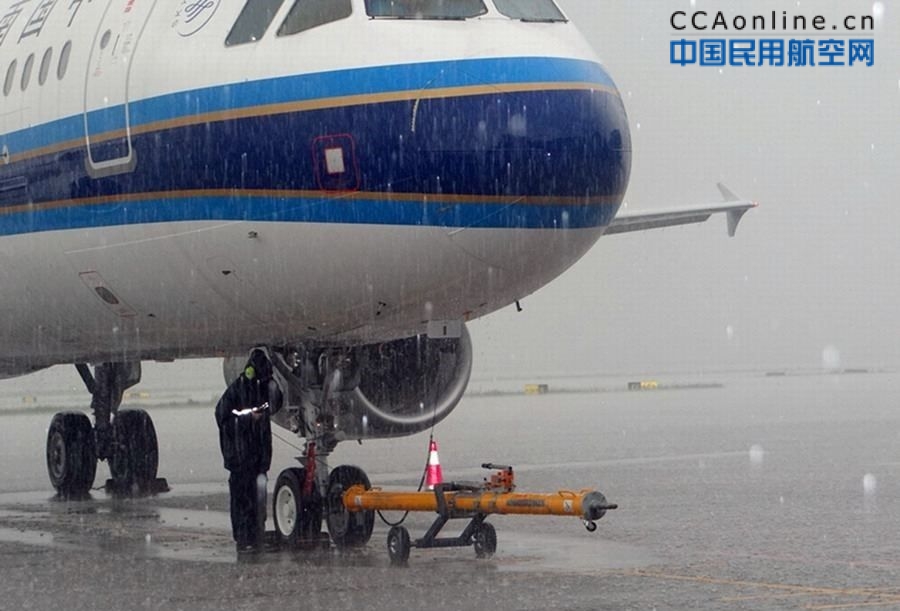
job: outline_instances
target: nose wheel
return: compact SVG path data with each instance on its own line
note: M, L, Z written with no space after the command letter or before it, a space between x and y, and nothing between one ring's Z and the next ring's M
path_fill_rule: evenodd
M318 543L321 530L322 518L321 500L314 486L310 494L304 494L304 483L306 479L306 468L288 468L280 473L275 486L273 500L273 515L276 535L280 545L295 549Z
M350 512L344 507L342 498L344 491L352 486L361 485L367 489L371 488L367 475L359 467L344 465L333 469L327 479L326 499L322 499L315 481L307 482L309 475L306 468L296 467L285 469L278 476L274 490L272 509L275 526L275 535L280 546L295 549L304 549L313 547L327 541L327 536L321 532L323 518L327 525L331 541L340 549L362 547L370 540L374 527L374 511L364 511Z
M367 490L371 488L369 479L363 470L356 466L342 465L334 469L329 475L327 497L327 514L326 519L329 532L333 541L338 548L359 547L363 546L370 540L374 526L375 515L374 511L367 511L349 512L343 504L343 493L353 485L362 485Z

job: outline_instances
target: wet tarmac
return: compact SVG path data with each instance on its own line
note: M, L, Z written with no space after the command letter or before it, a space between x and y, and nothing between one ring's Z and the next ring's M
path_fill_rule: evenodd
M391 568L385 548L387 526L379 521L367 547L347 553L327 548L302 553L272 552L238 563L230 537L226 475L221 467L211 407L150 408L161 443L160 474L170 479L172 492L144 499L114 499L97 490L87 501L65 502L52 498L44 467L44 438L51 413L1 415L3 464L0 487L0 609L416 609L857 609L900 608L900 415L896 395L900 374L876 374L815 376L717 376L713 388L527 396L469 397L436 431L445 479L476 479L480 462L491 461L515 464L519 489L533 491L595 487L621 506L601 520L597 532L588 534L578 519L492 516L500 540L492 559L476 560L471 549L413 550L408 568ZM427 433L413 438L340 445L331 462L363 465L376 485L416 487L427 452ZM295 440L281 431L270 479L293 462ZM422 535L433 517L419 514L406 521L414 537ZM106 466L99 466L97 484L107 475Z

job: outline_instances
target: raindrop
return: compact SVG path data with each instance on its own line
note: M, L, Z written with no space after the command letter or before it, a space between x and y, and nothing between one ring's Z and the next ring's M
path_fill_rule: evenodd
M866 495L871 495L875 494L877 487L877 481L875 475L868 473L864 475L862 482L863 482L863 490Z
M508 130L511 135L516 136L523 137L527 135L527 120L525 116L521 114L515 114L510 117L508 124Z
M884 16L885 11L885 7L884 3L880 1L876 1L873 5L872 10L872 14L876 22L880 22Z
M145 536L145 543L149 545L150 543L151 545L151 534L147 533Z
M749 452L749 458L752 465L759 465L763 463L764 457L764 450L761 445L755 444L750 447Z
M729 341L733 340L734 336L734 327L731 325L727 325L725 329L727 340Z
M822 364L824 369L831 371L838 370L841 366L841 355L839 349L833 345L827 345L822 352Z

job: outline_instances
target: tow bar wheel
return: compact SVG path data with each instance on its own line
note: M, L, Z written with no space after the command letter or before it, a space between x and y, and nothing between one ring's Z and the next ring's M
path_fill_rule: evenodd
M391 528L388 534L387 541L387 546L391 564L395 566L406 565L410 556L411 542L409 532L405 527L397 525Z
M474 548L477 558L489 558L496 552L497 544L497 538L496 531L492 524L484 522L478 528L475 533L474 540Z

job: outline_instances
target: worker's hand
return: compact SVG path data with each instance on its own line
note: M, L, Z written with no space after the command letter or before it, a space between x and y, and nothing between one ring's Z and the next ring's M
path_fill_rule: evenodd
M251 417L253 421L257 421L261 419L263 415L262 411L257 409L253 409L252 411L251 409Z

